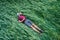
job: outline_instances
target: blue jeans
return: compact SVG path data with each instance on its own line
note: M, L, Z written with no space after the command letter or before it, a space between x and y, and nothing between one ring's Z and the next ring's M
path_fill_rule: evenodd
M32 21L31 21L28 19L27 18L24 22L27 26L31 27L32 25Z

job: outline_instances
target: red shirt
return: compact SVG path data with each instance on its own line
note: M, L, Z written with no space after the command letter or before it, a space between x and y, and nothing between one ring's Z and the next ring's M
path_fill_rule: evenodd
M25 19L27 18L23 15L19 15L18 18L19 21L23 21L21 20Z

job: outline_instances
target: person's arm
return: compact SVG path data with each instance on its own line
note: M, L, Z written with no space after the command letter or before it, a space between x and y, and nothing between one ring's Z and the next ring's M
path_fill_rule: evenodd
M19 20L19 22L23 22L21 21Z
M23 22L25 19L25 18L21 21L19 19L19 22Z

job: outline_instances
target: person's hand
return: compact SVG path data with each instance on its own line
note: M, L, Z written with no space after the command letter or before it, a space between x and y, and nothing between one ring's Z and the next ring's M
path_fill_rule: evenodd
M22 21L18 20L20 21L18 22L24 22Z
M21 21L19 19L19 22L23 22L25 19L25 18Z

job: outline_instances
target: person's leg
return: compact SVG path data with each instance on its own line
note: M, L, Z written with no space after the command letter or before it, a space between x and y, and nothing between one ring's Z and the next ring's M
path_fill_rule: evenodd
M31 27L32 29L37 32L40 33L37 29L32 26Z
M31 27L31 28L39 33L41 32L42 34L42 31L34 24L28 19L26 19L24 23L28 26Z
M41 30L38 26L33 23L32 25L36 28L40 30Z
M35 31L39 33L40 33L37 29L33 27L32 22L30 20L26 19L24 23Z
M33 23L34 24L32 24L35 29L42 33L44 31L42 30L37 26Z

